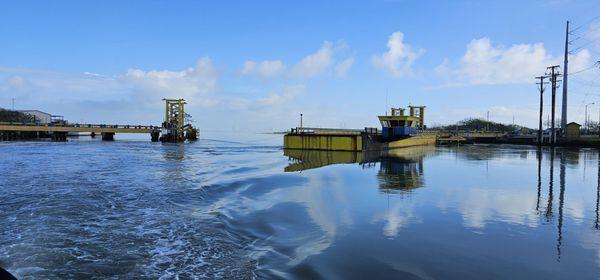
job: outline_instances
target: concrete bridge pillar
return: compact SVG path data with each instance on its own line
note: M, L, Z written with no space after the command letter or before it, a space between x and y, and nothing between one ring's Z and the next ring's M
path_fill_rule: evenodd
M103 142L104 141L114 141L114 134L116 133L112 132L102 132L101 134Z

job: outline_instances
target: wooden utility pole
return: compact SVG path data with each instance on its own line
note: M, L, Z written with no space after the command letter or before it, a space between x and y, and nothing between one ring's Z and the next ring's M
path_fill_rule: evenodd
M561 67L558 65L553 65L555 66L551 66L547 67L547 72L550 76L552 88L551 111L551 145L555 145L556 143L555 119L556 95L557 83L559 82L557 78L560 74L558 70Z
M540 77L536 77L536 79L539 79L539 83L536 83L540 85L539 90L540 88L540 99L539 118L538 139L538 145L541 145L542 143L543 129L542 125L543 113L543 99L544 85L548 83L549 82L544 82L544 79L548 77L546 76L538 76Z

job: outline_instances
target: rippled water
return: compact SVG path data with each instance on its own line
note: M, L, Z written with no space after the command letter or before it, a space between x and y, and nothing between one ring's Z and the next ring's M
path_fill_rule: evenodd
M34 142L0 143L0 265L21 279L110 278L187 278L408 279L488 278L533 279L597 279L600 275L600 229L598 213L600 163L597 150L538 149L524 146L477 146L413 148L382 155L345 153L282 151L280 135L261 135L240 143L207 139L187 144L158 144L145 140L111 142L75 140L66 143Z

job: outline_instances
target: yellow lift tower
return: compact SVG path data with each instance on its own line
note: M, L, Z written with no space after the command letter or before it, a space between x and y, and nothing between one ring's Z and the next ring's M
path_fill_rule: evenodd
M165 102L165 119L162 125L162 130L160 138L161 142L182 142L185 140L196 140L198 136L198 130L190 124L186 124L186 115L184 111L184 106L186 103L184 99L163 99Z

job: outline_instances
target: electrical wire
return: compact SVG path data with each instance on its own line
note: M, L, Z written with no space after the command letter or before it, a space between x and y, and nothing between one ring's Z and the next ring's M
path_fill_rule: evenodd
M588 67L577 71L571 72L568 73L569 77L571 75L573 75L587 71L593 69L599 65L599 62L597 62L592 65Z
M600 15L594 17L589 20L588 20L581 24L571 30L570 31L570 32L574 32L589 24L597 19L599 19L600 17Z

